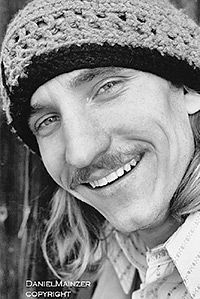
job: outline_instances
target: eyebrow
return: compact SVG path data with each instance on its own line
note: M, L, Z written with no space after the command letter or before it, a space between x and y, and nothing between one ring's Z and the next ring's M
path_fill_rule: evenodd
M84 83L88 83L90 82L97 77L105 75L114 75L116 74L124 68L118 67L103 67L101 68L87 69L83 71L66 83L66 85L70 86L70 88L75 88L79 86ZM52 107L48 105L38 104L40 103L36 103L32 105L31 105L30 109L29 120L35 115L52 109Z
M75 77L70 80L68 84L69 84L70 88L75 88L79 86L84 83L88 83L90 82L97 77L105 75L113 75L117 73L123 69L119 67L103 67L101 68L88 69L83 71Z

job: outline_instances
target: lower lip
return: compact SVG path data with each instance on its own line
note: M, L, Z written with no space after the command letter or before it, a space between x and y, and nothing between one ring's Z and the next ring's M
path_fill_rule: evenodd
M132 170L128 172L124 175L120 177L114 181L110 183L107 185L100 187L92 188L92 187L87 185L87 186L85 185L86 188L89 189L94 192L101 192L105 190L105 191L112 190L113 187L114 189L116 185L117 188L117 185L124 183L122 182L128 179L129 177L129 176L133 175L141 163L141 162L143 159L145 155L145 153L143 154L142 155L140 160Z

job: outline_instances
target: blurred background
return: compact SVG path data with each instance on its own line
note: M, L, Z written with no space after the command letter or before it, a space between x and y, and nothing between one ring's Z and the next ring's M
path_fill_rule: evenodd
M25 280L29 279L37 281L54 279L49 271L47 266L42 256L38 231L45 220L42 216L47 208L47 203L50 191L46 186L53 186L53 183L46 173L39 158L30 152L10 131L6 123L5 116L0 111L0 299L21 299L25 298ZM28 2L24 0L0 0L0 46L4 35L7 24L14 14ZM198 23L200 23L200 0L171 0L177 7L181 8ZM83 290L80 294L70 296L71 299L89 299L90 295L88 290Z

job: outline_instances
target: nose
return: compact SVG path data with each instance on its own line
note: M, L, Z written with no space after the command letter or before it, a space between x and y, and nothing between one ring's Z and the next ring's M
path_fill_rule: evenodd
M77 113L77 110L71 117L67 119L66 123L64 123L63 127L65 139L65 159L68 164L79 169L85 167L89 165L98 157L102 154L107 151L110 145L110 137L101 126L96 123L98 122L93 120L95 118L83 112Z

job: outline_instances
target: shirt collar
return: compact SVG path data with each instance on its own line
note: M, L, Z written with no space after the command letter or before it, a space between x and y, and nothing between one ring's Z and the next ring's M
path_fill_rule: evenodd
M198 212L189 215L186 220L170 238L163 244L146 253L146 249L144 244L138 237L137 233L131 235L131 238L118 232L114 232L109 239L108 248L108 256L114 268L123 289L126 294L130 292L136 267L138 269L142 280L148 276L146 272L148 269L148 259L151 255L151 261L157 254L161 254L161 258L166 259L170 258L171 262L170 267L167 268L167 271L173 271L174 266L178 270L179 274L192 298L199 298L200 294L200 282L199 278L200 268L200 212Z
M113 231L108 240L108 257L116 273L122 287L125 293L127 294L130 292L136 268L140 270L140 275L142 278L145 274L147 268L145 254L146 249L142 241L138 238L137 232L129 237L124 235L119 232Z
M166 248L178 271L182 279L192 298L200 298L200 280L199 276L200 272L200 212L198 212L189 215L186 220L182 225L169 239L165 244Z

